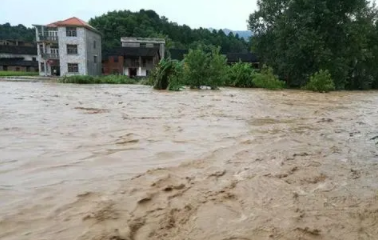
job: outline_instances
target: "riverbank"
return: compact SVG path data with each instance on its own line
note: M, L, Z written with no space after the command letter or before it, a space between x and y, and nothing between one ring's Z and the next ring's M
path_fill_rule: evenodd
M377 208L378 178L377 148L373 139L377 135L378 115L376 108L378 98L374 92L338 92L323 94L289 90L273 92L255 89L225 89L221 91L184 91L177 93L156 91L144 86L114 86L1 82L0 86L2 106L0 145L2 156L0 164L0 229L0 238L9 240L36 239L213 239L374 239L378 234Z

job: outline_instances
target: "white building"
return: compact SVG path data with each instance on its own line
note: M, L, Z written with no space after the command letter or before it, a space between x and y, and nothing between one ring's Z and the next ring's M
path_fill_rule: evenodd
M59 76L82 75L101 75L101 35L96 29L85 22L75 17L62 21L55 22L47 25L34 25L36 30L36 34L38 54L39 70L41 76L48 76L55 75Z

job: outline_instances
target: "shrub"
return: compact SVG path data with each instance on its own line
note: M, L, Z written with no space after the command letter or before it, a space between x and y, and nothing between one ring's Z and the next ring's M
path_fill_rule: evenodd
M212 50L210 57L208 61L209 63L207 77L206 85L211 87L212 90L218 89L219 86L223 86L227 77L227 60L225 56L220 54L220 48L217 48Z
M310 81L304 86L304 89L313 91L318 92L327 92L335 90L335 85L333 80L332 79L331 75L328 70L319 70L321 71L315 73L314 75L310 77Z
M154 89L161 90L167 90L165 89L173 90L177 91L181 89L183 84L182 78L183 67L182 62L175 60L168 59L164 59L160 61L158 65L152 73L150 77L154 82Z
M184 62L184 67L185 83L190 86L190 88L194 89L195 88L200 89L202 85L206 85L207 81L208 69L209 54L204 52L200 49L196 49L194 50L189 50L189 54L185 55Z
M273 90L282 89L285 87L285 82L281 81L274 75L273 70L272 68L265 66L264 66L261 71L260 73L256 73L254 74L253 83L257 88L264 88Z
M203 86L209 86L213 89L217 89L218 87L223 85L227 75L227 61L226 57L220 54L220 48L212 48L212 51L208 53L202 50L203 49L190 50L184 59L185 64L184 69L184 74L186 78L186 84L190 86L192 89L195 88L199 89Z
M0 77L17 76L37 76L40 74L37 72L28 72L12 71L0 71Z
M122 75L117 75L97 76L76 75L72 76L68 76L64 77L59 81L63 83L85 84L136 84L138 80L130 79L129 77Z
M254 87L253 79L254 77L255 72L251 65L247 63L245 63L239 62L232 65L228 68L228 77L226 83L227 86L234 87L246 88L250 88Z

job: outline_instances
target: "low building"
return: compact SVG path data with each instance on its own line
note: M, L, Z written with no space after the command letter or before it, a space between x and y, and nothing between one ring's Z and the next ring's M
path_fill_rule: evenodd
M21 46L34 47L35 45L34 43L30 42L28 42L20 40L0 40L0 45L13 46Z
M102 57L101 44L101 34L93 27L84 21L75 17L45 25L34 25L36 30L37 47L38 53L39 71L41 76L62 75L60 76L81 75L101 75L101 61Z
M23 46L13 45L0 45L0 71L18 71L31 72L38 71L37 52L36 47Z
M249 63L255 68L259 68L259 60L257 56L253 53L221 53L226 56L228 65L229 64L233 64L238 62ZM183 60L185 55L188 54L188 50L176 49L168 49L168 54L171 58L172 59L179 60L179 61Z
M122 47L115 48L106 55L103 60L103 74L119 74L126 75L132 77L144 77L149 75L149 74L164 56L165 50L165 40L156 38L121 38Z

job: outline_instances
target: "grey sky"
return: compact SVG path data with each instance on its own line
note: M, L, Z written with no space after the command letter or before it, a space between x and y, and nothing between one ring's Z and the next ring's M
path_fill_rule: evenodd
M193 28L203 27L208 28L227 28L235 30L246 30L247 26L246 21L248 17L256 8L256 0L0 0L0 23L10 22L12 25L21 24L28 26L35 24L47 24L59 20L63 20L70 17L75 16L87 21L92 17L100 15L113 10L122 10L127 9L133 11L137 11L141 9L150 9L154 10L161 16L165 16L171 21L188 25Z

